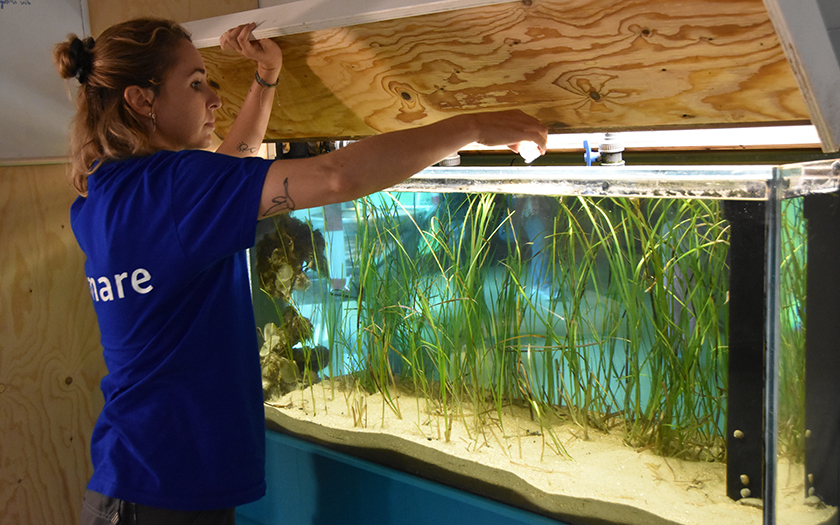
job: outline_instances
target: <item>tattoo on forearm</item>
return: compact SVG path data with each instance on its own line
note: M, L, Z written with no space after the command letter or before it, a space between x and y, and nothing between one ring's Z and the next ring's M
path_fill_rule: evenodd
M237 147L237 150L242 153L246 152L250 153L254 153L259 150L258 149L258 148L251 147L247 144L241 141Z
M288 177L284 181L284 189L285 195L277 196L272 199L273 205L267 209L263 216L265 217L286 211L293 211L295 208L295 204L292 198L290 197L288 189Z

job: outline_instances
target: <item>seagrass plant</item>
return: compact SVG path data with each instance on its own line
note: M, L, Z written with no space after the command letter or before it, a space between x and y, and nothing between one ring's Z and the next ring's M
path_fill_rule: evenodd
M489 194L441 194L438 205L418 211L416 194L383 193L355 201L356 223L351 249L351 302L325 293L323 311L335 372L352 373L354 389L381 393L380 417L402 417L401 394L410 392L420 409L416 427L428 437L449 441L454 425L463 425L474 448L496 441L503 451L518 429L505 427L515 407L525 408L540 428L545 448L566 456L563 442L570 434L586 440L592 432L620 432L628 446L670 456L709 461L725 459L725 425L728 315L727 310L729 230L718 201L694 200L526 197ZM793 349L784 363L782 418L790 419L790 428L801 428L801 358L804 285L804 253L797 213L786 213L784 290L790 290L782 310L789 322L782 343ZM795 455L802 437L794 431L783 433L787 451Z

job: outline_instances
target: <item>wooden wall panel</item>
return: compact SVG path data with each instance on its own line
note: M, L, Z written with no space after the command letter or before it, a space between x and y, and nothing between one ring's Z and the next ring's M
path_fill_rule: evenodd
M83 255L76 243L69 226L69 205L76 196L65 174L66 165L0 168L0 353L0 524L77 524L84 488L91 473L89 443L92 426L103 404L98 382L105 372L94 314L83 270Z
M429 123L457 113L517 107L537 116L556 132L678 128L779 123L802 123L808 121L808 111L761 0L529 0L276 38L284 51L284 65L269 128L268 139L352 138ZM253 78L254 64L215 48L201 49L211 77L220 84L224 107L217 113L217 129L224 135Z

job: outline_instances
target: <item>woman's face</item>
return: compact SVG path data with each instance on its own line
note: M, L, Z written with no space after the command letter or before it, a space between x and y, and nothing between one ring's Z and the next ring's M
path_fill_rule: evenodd
M155 116L155 129L150 136L153 142L159 148L176 151L186 149L206 148L210 145L214 128L214 111L221 106L221 101L207 81L205 64L198 50L188 40L180 40L176 55L176 62L164 80L152 105L152 110Z

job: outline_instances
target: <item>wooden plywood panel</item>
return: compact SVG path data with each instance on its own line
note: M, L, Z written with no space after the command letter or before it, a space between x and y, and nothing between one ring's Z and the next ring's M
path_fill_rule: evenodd
M69 227L69 207L75 195L65 174L66 165L0 168L0 269L0 375L0 522L12 524L77 524L84 488L90 475L89 440L93 424L103 404L98 382L105 372L94 314L83 270L83 258Z
M428 123L459 113L518 107L538 117L555 131L601 131L807 122L808 111L761 0L530 0L276 38L284 51L284 64L268 130L268 139L354 138ZM253 78L254 64L215 48L202 49L211 78L220 84L224 106L217 114L217 128L224 135Z

